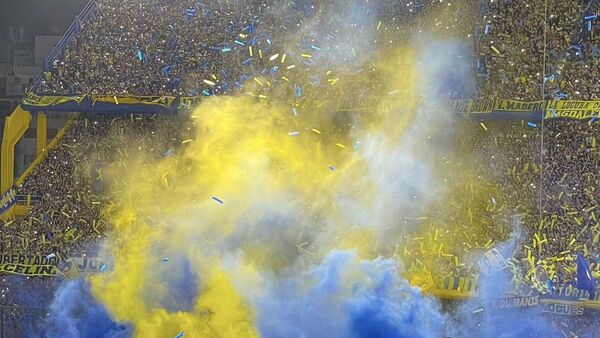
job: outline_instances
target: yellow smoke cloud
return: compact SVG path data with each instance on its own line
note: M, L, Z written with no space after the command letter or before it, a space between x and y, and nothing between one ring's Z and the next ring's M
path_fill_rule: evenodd
M133 323L136 337L169 337L183 331L192 336L256 336L252 310L233 286L222 260L227 254L240 255L247 271L264 270L277 270L289 267L300 255L317 260L333 248L355 249L365 257L376 257L375 234L369 225L350 219L338 209L337 196L343 184L361 195L360 200L367 204L377 192L377 187L367 180L367 166L356 154L354 147L361 135L355 131L358 126L384 129L397 135L397 129L410 114L402 114L402 118L394 118L386 112L353 116L319 110L305 110L300 117L293 116L288 105L272 102L258 102L247 96L237 97L214 97L202 104L191 116L195 129L193 140L182 145L177 156L154 160L135 152L138 143L132 142L132 148L123 152L124 156L104 170L106 179L110 181L114 204L110 213L115 235L107 247L114 259L114 270L91 278L92 289L95 296L104 303L118 321ZM155 246L184 253L199 276L201 288L192 311L170 312L147 303L148 293L159 298L169 293L168 287L152 279L150 271L161 263L161 256L152 255ZM297 222L270 240L251 238L263 222ZM227 239L240 231L240 223L244 223L240 241L225 254L219 252ZM265 209L281 208L282 219L265 220ZM212 199L213 195L223 201L223 205Z
M417 108L422 101L418 67L414 49L400 48L377 62L375 79L360 77L361 81L375 85L383 92L396 91L395 95L384 95L366 112L332 113L328 110L337 102L337 97L319 97L321 109L303 109L299 117L292 115L290 106L275 100L256 100L248 95L237 97L211 97L193 112L188 123L194 127L192 141L183 143L174 157L152 159L135 150L139 145L132 139L131 148L105 169L106 180L111 182L112 204L107 212L115 231L106 247L114 260L114 270L90 277L94 296L104 303L117 321L133 323L136 337L171 337L182 331L192 337L250 337L259 335L255 326L255 314L240 290L240 285L260 291L262 272L278 273L297 264L319 261L332 249L355 249L361 257L370 259L382 254L389 257L404 234L402 221L391 210L404 201L382 196L389 177L377 173L378 167L386 165L386 155L404 147L419 160L431 160L434 156L425 134L415 134L415 140L406 140L406 133L418 120ZM169 298L170 286L156 278L158 273L169 273L170 262L161 262L163 257L184 256L195 273L199 287L191 309L170 312L147 299ZM434 134L448 121L447 117L433 120L424 132ZM347 78L335 83L340 92L350 92L356 78ZM451 176L456 167L446 167L444 174ZM228 262L234 260L237 271L232 271ZM406 260L414 258L399 254L397 258ZM416 214L430 205L420 205ZM432 199L443 199L444 193ZM141 148L151 146L141 142Z

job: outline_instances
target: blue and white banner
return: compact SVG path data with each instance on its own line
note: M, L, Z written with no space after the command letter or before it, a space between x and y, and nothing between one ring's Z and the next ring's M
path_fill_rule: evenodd
M3 194L0 200L0 214L2 214L11 208L17 201L17 191L15 187L13 185L8 191Z

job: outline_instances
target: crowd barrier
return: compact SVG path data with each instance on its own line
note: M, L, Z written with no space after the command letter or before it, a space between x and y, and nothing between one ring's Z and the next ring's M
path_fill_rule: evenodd
M93 95L59 96L40 96L29 92L22 102L23 109L33 112L42 111L46 112L57 111L97 112L121 114L134 113L174 113L180 110L189 110L198 105L207 96L147 96ZM544 119L571 119L584 120L597 119L600 112L600 101L554 100L520 101L512 99L472 100L449 100L448 113L464 114L469 117L482 120L503 118L536 121ZM335 111L367 111L376 109L377 100L357 102L339 102L338 107L326 107ZM318 104L312 108L319 108ZM308 104L305 108L311 108Z
M54 60L63 60L64 52L68 43L78 34L81 28L82 23L86 21L90 18L92 14L96 12L97 6L96 2L92 0L88 2L80 13L72 23L64 34L52 50L44 60L44 71L50 71L52 68ZM38 82L42 77L37 77L35 81Z
M93 112L123 114L128 113L174 113L179 107L180 98L165 96L120 96L98 95L58 96L39 96L33 93L28 93L22 101L21 105L24 109L33 113L41 111L46 112L75 112L86 113Z
M459 100L451 101L450 106L450 111L454 113L461 113L472 118L483 119L489 119L506 118L533 121L541 121L542 119L567 119L586 120L597 119L600 112L600 101L560 100L548 100L526 101L510 99L501 99L489 100L483 99L481 100Z

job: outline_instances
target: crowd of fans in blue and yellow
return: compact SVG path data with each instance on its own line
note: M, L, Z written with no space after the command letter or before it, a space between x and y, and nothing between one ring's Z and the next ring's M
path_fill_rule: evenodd
M66 48L63 58L52 61L52 67L31 90L39 94L72 95L80 94L204 96L236 93L258 74L280 81L290 74L302 74L313 61L310 53L321 50L320 37L308 36L289 47L286 37L299 30L305 19L319 15L319 5L308 1L279 2L273 1L197 1L98 0L98 10ZM600 224L597 220L600 176L599 127L593 122L562 120L533 127L519 121L494 121L481 125L468 122L462 124L458 149L478 157L476 171L466 171L458 189L468 189L462 182L471 181L477 185L477 175L491 177L499 186L485 205L466 205L458 200L456 230L446 235L454 241L485 250L490 248L489 240L508 239L512 219L503 216L509 210L520 217L525 235L511 262L524 271L515 284L545 293L554 293L559 286L574 285L576 274L573 255L580 252L597 270L600 265ZM62 140L19 188L22 193L41 197L42 202L34 206L27 217L3 225L0 240L0 252L57 253L63 257L95 254L90 243L100 243L110 227L103 218L103 211L110 201L103 191L100 166L114 159L116 148L135 150L125 140L134 137L154 146L138 150L162 156L177 149L190 122L181 117L131 116L126 117L88 116L75 119ZM546 1L497 0L482 2L469 17L456 16L476 24L468 36L473 42L478 97L533 100L545 98L596 100L600 95L600 79L596 76L600 58L594 1ZM394 26L413 20L433 7L452 5L447 1L416 1L404 6L391 1L377 11L377 22L383 22L381 43L403 38L407 28L394 32ZM457 276L477 275L476 266L441 256L432 261L430 269ZM3 305L12 303L14 286L4 280L1 296ZM544 266L551 283L534 283L536 266ZM461 232L461 221L480 224L481 231L474 234ZM598 322L570 327L580 337ZM182 134L165 135L160 132L166 123ZM437 231L433 216L423 224L433 233ZM330 84L339 81L334 73L323 83ZM307 95L293 86L291 96ZM267 63L273 57L282 61L275 67Z

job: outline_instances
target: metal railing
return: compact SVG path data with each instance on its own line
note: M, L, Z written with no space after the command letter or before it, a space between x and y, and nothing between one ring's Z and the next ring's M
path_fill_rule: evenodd
M17 195L16 198L17 199L16 203L19 205L24 205L29 206L41 203L41 197L39 196L25 195Z
M81 24L89 19L91 15L95 13L97 9L97 5L95 0L90 0L85 6L81 12L71 24L65 33L52 50L47 56L44 60L44 71L49 71L51 68L54 60L59 60L63 58L65 49L67 44L78 34L81 28ZM37 76L35 81L41 81L41 76Z

